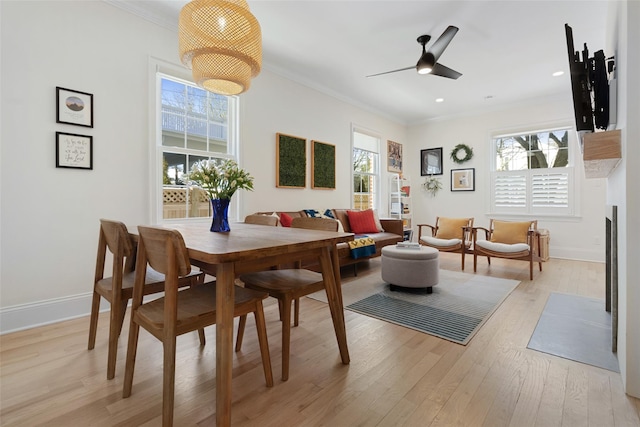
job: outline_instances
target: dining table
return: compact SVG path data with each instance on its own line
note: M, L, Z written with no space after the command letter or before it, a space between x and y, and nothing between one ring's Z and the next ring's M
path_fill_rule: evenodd
M162 226L177 230L182 234L192 264L216 278L216 426L231 426L232 387L234 287L236 276L247 272L264 270L278 265L294 263L301 259L316 258L322 274L342 364L349 364L350 360L347 341L340 277L340 270L336 247L338 243L352 241L354 237L353 233L322 231L297 228L267 226L241 223L232 223L230 232L210 232L207 225L201 222L169 222Z

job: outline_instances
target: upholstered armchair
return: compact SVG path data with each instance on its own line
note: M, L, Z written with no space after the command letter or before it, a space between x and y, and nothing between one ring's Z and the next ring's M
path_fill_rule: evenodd
M491 219L488 229L480 227L473 228L474 273L477 269L477 256L487 256L489 264L490 262L490 257L495 257L518 260L529 261L530 280L533 280L533 263L538 262L540 271L542 271L542 260L540 254L540 234L537 229L537 220L520 222L504 221L500 221ZM484 239L478 238L478 230L482 230L485 234Z
M456 218L436 217L435 225L422 224L418 224L418 240L421 245L432 247L443 252L448 252L461 253L461 267L463 271L465 267L465 254L471 254L471 231L473 226L474 218Z

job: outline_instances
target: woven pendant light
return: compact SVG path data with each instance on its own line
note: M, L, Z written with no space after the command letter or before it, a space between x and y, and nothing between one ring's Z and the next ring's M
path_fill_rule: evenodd
M184 6L179 17L179 52L182 63L191 68L194 80L198 85L209 91L224 95L237 95L249 89L251 79L260 73L262 60L262 49L261 28L256 18L251 14L246 0L194 0Z

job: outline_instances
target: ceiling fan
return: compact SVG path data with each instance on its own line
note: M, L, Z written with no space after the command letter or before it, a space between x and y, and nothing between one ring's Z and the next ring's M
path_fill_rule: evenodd
M443 52L449 44L459 29L454 26L449 26L443 33L431 46L428 51L424 48L431 38L429 35L422 35L417 38L418 43L422 44L422 54L416 65L394 70L366 76L367 77L372 77L411 69L415 68L419 74L430 74L457 80L462 74L439 63L437 61Z

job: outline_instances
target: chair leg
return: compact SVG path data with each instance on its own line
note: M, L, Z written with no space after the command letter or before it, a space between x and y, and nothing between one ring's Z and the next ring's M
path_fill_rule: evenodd
M175 335L163 342L164 352L163 375L163 402L162 421L163 427L171 427L173 424L174 402L175 372L176 339Z
M97 331L97 327L101 295L94 291L93 294L91 310L90 321L90 326L88 344L88 350L92 350L95 346L96 335Z
M243 340L243 337L246 324L247 315L246 314L240 316L236 341L235 352L239 352L241 349L242 344Z
M199 329L198 332L200 344L201 346L205 346L206 345L206 341L204 329Z
M108 355L107 378L109 381L115 377L116 357L117 359L118 339L121 327L122 313L122 308L123 302L115 297L111 304L110 313L109 342L108 340Z
M474 273L477 272L477 255L474 251Z
M299 311L300 299L298 298L297 297L294 301L294 325L295 327L299 326Z
M529 269L530 271L530 280L533 280L533 261L530 261Z
M282 323L281 321L282 329L282 380L287 382L289 375L290 344L291 320L291 299L287 298L282 302Z
M128 398L131 394L132 390L132 386L135 364L139 331L139 325L132 321L130 327L129 334L125 370L125 376L123 388L123 398Z
M465 255L464 248L462 249L461 262L461 270L464 271L465 267Z
M265 379L267 387L273 387L273 377L269 351L266 328L266 323L264 315L263 306L261 301L256 302L256 307L254 314L260 349L262 360ZM246 323L246 314L244 317Z

